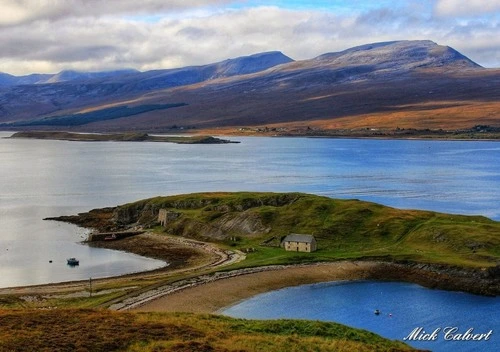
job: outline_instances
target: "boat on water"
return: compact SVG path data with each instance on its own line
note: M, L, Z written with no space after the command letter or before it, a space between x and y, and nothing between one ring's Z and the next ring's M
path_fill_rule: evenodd
M68 258L67 260L67 264L71 266L79 265L79 260L73 257L72 258Z

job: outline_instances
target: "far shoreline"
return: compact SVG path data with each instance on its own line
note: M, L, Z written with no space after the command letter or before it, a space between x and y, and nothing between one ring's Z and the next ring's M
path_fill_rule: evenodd
M206 128L201 129L181 131L175 130L170 130L150 132L129 132L125 131L115 132L103 131L97 132L56 130L52 131L40 131L30 130L26 131L8 130L0 130L5 133L13 133L6 139L17 138L48 140L81 141L93 142L102 141L141 142L163 142L181 144L217 144L240 143L240 141L224 140L217 137L230 137L285 138L341 139L380 140L427 141L500 142L500 132L491 132L487 137L477 132L471 135L462 134L458 138L454 132L424 134L425 130L417 130L416 134L405 135L399 134L393 134L391 129L388 133L374 134L344 133L337 133L329 131L325 133L320 132L316 133L305 132L289 133L255 132L243 132L233 129ZM92 135L97 138L99 135L108 136L108 139L96 138L81 138ZM26 133L27 137L14 137L16 133ZM57 136L67 134L63 137ZM80 134L80 137L73 137Z

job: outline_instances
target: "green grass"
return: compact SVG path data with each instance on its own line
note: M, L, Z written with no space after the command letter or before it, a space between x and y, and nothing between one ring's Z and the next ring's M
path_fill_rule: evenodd
M412 349L401 342L388 340L368 331L348 327L335 323L289 320L254 321L230 318L221 316L172 313L117 313L103 310L75 309L61 309L59 310L22 310L0 311L0 351L136 351L146 352L159 351L267 351L271 352L318 351L403 351Z
M488 267L496 265L500 252L500 224L484 217L455 215L426 211L396 209L373 203L356 200L342 200L297 193L206 193L154 198L118 207L116 212L131 215L131 222L155 224L155 214L163 207L182 214L178 219L168 224L165 232L219 243L236 249L256 248L257 252L249 253L246 261L236 267L275 264L284 264L345 259L385 258L389 259L452 265L466 267ZM318 251L311 253L289 253L280 248L272 248L261 245L265 240L275 237L274 243L291 232L313 234L318 241ZM226 238L213 238L213 229L221 229ZM251 233L247 230L249 225L263 230ZM238 224L229 228L226 224L231 220ZM238 241L232 241L230 237L237 237Z

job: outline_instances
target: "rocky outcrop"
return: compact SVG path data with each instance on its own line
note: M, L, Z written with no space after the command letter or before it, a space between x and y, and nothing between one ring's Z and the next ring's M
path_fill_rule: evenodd
M254 209L264 206L280 207L292 204L302 196L297 193L275 194L268 194L261 196L236 197L230 201L223 200L220 193L201 195L195 194L182 197L158 197L111 208L98 209L72 216L64 216L46 219L63 221L94 229L103 232L135 230L139 228L149 228L160 224L159 215L162 208L169 214L175 214L162 224L167 232L186 237L210 240L222 240L229 236L236 234L250 237L270 233L271 227L266 225L265 216ZM203 219L194 218L182 215L188 211L202 209L207 217Z
M272 228L264 226L262 218L257 214L253 212L245 211L244 212L235 214L225 214L215 221L214 225L222 230L227 233L241 233L252 236L260 234L269 233Z
M496 296L500 294L500 266L498 265L489 269L474 269L453 267L453 266L429 264L413 263L381 263L371 270L370 276L374 279L413 282L429 288L442 289L454 291L463 291L479 295Z
M268 233L272 228L264 226L261 217L255 213L248 210L243 212L232 212L224 214L210 222L199 221L188 217L179 218L168 222L165 226L165 230L172 234L185 237L206 240L211 240L222 241L234 234L247 237L252 237Z
M126 228L134 225L150 226L157 222L157 219L160 209L168 209L175 212L185 210L204 209L207 213L211 213L209 220L214 225L224 230L237 230L249 233L264 232L268 232L267 227L263 225L262 219L257 214L247 211L254 208L266 206L280 207L291 204L301 197L299 193L286 193L284 194L272 194L259 197L241 197L228 202L222 202L220 197L215 194L209 197L201 197L195 194L186 196L182 198L174 197L160 197L116 207L113 211L111 222L120 228Z

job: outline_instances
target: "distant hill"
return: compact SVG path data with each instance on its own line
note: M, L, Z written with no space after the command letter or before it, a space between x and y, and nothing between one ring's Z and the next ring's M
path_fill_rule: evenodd
M111 74L89 74L66 71L50 77L35 75L17 77L0 74L0 129L30 128L52 128L94 131L122 131L126 130L165 131L181 128L217 129L255 128L265 126L285 129L300 126L315 129L370 128L413 128L450 129L486 125L500 126L500 69L484 69L452 48L429 41L397 41L363 45L339 52L324 54L309 60L295 61L279 52L262 53L228 60L208 65L142 72L116 71ZM110 108L120 111L119 107L133 109L141 113L110 119L106 118ZM92 120L82 122L82 114L92 111ZM176 106L169 109L148 109L160 106ZM73 124L73 115L79 124Z
M280 52L267 52L248 56L241 57L203 66L193 66L175 69L159 70L154 70L142 73L136 70L129 69L97 72L83 72L71 70L65 70L55 74L34 74L22 76L15 76L4 73L0 73L0 87L23 85L42 84L49 84L54 83L83 81L95 83L107 83L107 79L131 84L133 82L137 83L136 88L162 88L190 84L212 79L258 72L277 65L294 61Z
M10 86L25 85L41 84L56 83L74 81L92 80L102 78L107 78L115 76L120 76L140 72L136 70L128 69L126 70L121 70L97 72L82 72L70 70L62 71L56 74L33 74L22 76L15 76L4 73L0 73L0 87Z
M39 81L38 84L47 83L56 83L74 81L85 81L98 79L115 77L120 76L124 76L140 72L139 71L130 69L126 70L105 71L101 72L81 72L77 71L69 70L62 71L57 74L53 75L49 78L43 81Z
M328 53L318 57L312 61L325 65L338 67L351 66L370 66L378 71L387 70L391 72L397 72L406 71L418 68L443 67L450 68L479 68L480 66L450 47L437 45L436 43L427 40L425 41L407 41L389 42L369 44L352 48L338 53Z
M193 66L175 69L150 71L133 76L126 77L123 82L126 86L126 90L138 92L169 88L194 84L221 78L236 76L259 72L278 65L294 61L280 52L266 52L248 56L241 57L203 66Z

